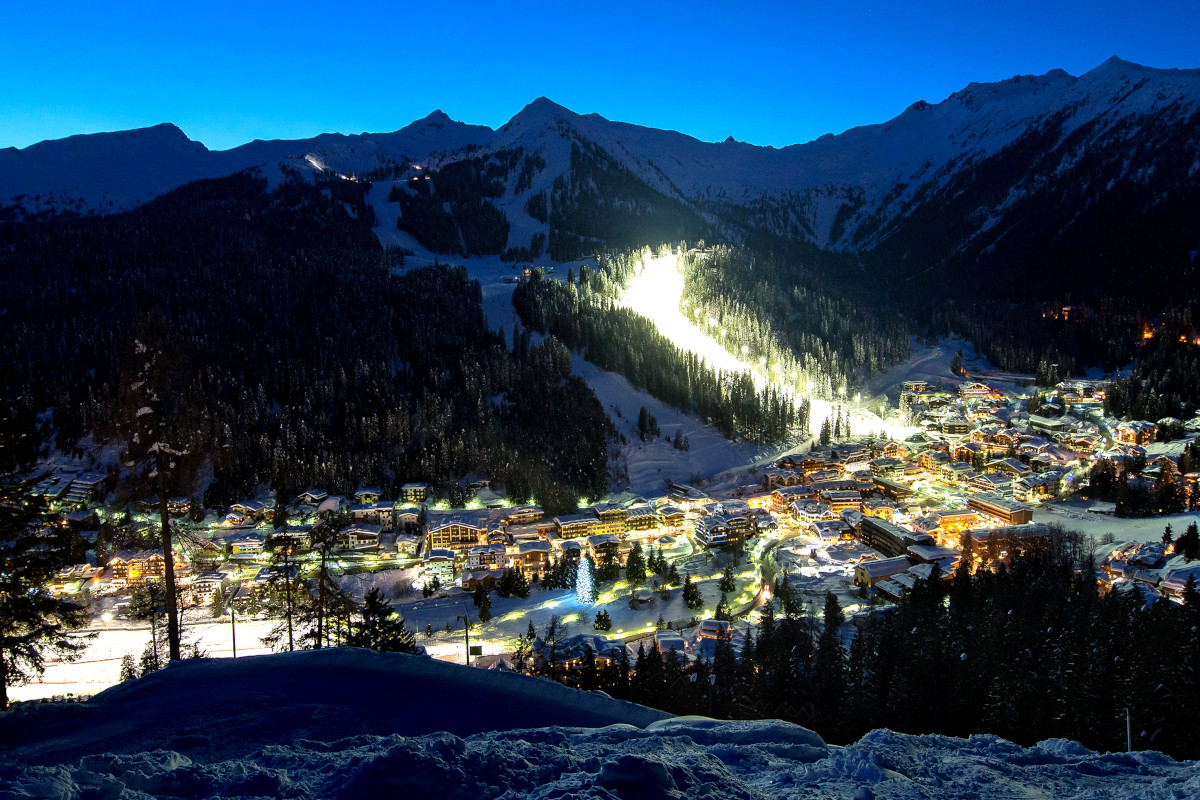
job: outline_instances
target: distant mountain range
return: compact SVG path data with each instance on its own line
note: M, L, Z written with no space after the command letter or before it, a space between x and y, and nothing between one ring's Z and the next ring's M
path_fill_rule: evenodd
M324 169L377 182L371 194L382 239L448 253L508 252L510 258L532 258L543 250L562 260L600 245L705 237L739 242L765 237L848 254L905 281L947 265L1008 265L1019 259L1142 259L1149 239L1155 260L1190 269L1199 250L1200 70L1159 70L1113 58L1079 78L1059 70L987 84L971 84L936 105L918 101L891 121L779 149L736 142L708 143L680 134L574 113L542 97L533 101L498 130L456 122L439 111L390 134L325 134L306 140L255 141L227 151L210 151L171 124L124 132L76 136L0 152L0 204L10 215L50 210L108 213L133 207L186 182L257 167L274 180L278 164L306 172Z

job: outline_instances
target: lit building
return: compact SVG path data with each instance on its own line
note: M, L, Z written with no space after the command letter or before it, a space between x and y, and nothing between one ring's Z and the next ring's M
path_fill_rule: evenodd
M600 522L594 514L574 514L560 516L553 519L556 535L561 539L574 539L589 536L596 532Z
M1120 423L1115 430L1115 438L1122 443L1141 446L1153 442L1157 431L1157 426L1152 422L1140 420Z
M473 519L469 519L461 515L450 514L448 515L437 515L435 519L430 520L426 536L426 546L428 550L441 549L464 555L471 547L486 543L486 526Z
M619 506L611 504L598 504L589 509L596 519L597 523L591 533L598 534L609 534L620 537L624 535L627 529L627 513L625 509Z
M412 482L401 485L401 495L403 500L408 503L421 503L425 502L428 492L428 484L421 482Z
M1027 505L1000 497L992 494L979 493L968 496L968 507L986 518L994 520L1007 526L1021 525L1031 522L1033 510Z

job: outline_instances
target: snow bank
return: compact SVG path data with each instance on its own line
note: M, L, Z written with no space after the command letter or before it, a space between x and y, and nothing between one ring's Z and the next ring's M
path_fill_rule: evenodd
M1073 742L1052 739L1027 749L990 735L959 739L875 731L847 748L828 746L812 731L778 720L725 722L696 717L672 718L652 710L522 676L463 668L419 658L343 650L184 664L104 693L85 705L44 707L0 717L0 798L248 797L341 798L413 797L478 798L854 798L1054 797L1059 798L1200 797L1200 773L1194 762L1176 762L1156 752L1096 754Z
M468 668L419 657L340 648L233 659L207 659L179 662L162 671L106 690L84 704L31 706L0 717L0 754L27 763L51 763L109 750L118 753L159 749L179 750L196 761L237 757L260 745L289 745L299 738L325 741L361 734L417 736L445 730L461 736L499 729L561 725L603 726L618 723L643 726L670 715L594 693L581 693L547 681Z

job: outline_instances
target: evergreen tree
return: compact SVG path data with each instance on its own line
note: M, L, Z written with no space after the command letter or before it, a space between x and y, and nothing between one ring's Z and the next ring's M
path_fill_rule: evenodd
M713 712L722 718L730 718L735 714L741 697L739 674L736 658L731 645L727 639L721 638L717 640L712 666L713 682Z
M611 630L612 624L608 611L602 609L596 613L593 628L598 631L607 631Z
M529 665L531 639L524 636L519 636L517 643L511 656L511 663L513 670L519 673L523 673L527 672Z
M635 542L627 558L626 567L626 577L629 582L636 586L642 584L646 579L646 560L644 556L640 542Z
M131 653L126 653L122 658L119 676L119 681L124 682L138 678L139 674L136 662Z
M665 570L665 562L662 556L660 548L656 545L651 545L646 561L647 571L654 575L662 575Z
M579 688L586 691L595 690L598 686L598 680L597 665L595 654L589 645L585 644L583 653L580 660L580 665L578 669L579 677Z
M1192 522L1176 540L1174 546L1174 551L1176 555L1180 555L1189 561L1200 559L1200 532L1195 522Z
M815 695L819 706L818 712L829 726L838 725L846 680L846 658L839 634L840 627L844 621L844 615L836 597L832 592L827 592L824 610L823 629L818 640L813 670Z
M668 565L664 582L664 586L680 586L680 577L676 566L673 562Z
M724 592L722 592L714 613L714 618L721 621L732 621L732 613Z
M733 593L736 589L736 581L732 564L727 565L719 581L718 586L721 592L726 593Z
M358 613L358 619L351 623L349 634L346 638L346 645L353 647L360 647L381 652L397 652L414 654L419 652L414 634L406 629L404 621L387 600L378 588L372 588L365 595L363 604Z
M164 590L168 653L171 661L182 658L179 612L174 566L174 531L168 509L168 491L177 481L177 468L189 454L188 449L178 443L187 434L178 427L186 417L189 400L181 389L185 372L184 353L166 319L154 313L143 320L143 329L135 340L127 376L125 425L129 438L129 449L125 455L126 476L134 493L144 496L157 492L160 542L164 561Z
M611 544L601 545L600 562L595 571L595 578L599 581L609 582L616 581L620 576L620 566L617 545Z
M169 660L169 653L165 638L153 639L145 645L138 663L138 670L139 676L144 676L163 668Z
M557 680L560 651L563 639L567 638L567 628L557 615L552 615L546 627L542 640L544 646L542 668L543 673L552 680Z
M1197 588L1197 582L1195 573L1190 573L1186 581L1181 596L1185 607L1193 610L1200 611L1200 592Z
M497 585L497 592L500 597L505 598L514 596L523 599L528 598L530 592L528 583L522 570L514 568L508 568L503 572L500 580ZM481 598L486 597L486 590Z
M211 616L216 619L223 618L228 608L224 590L219 587L213 593L211 608Z
M165 621L165 592L162 584L146 581L135 584L131 591L127 612L130 619L141 621L149 621L151 625L151 640L145 649L142 656L140 674L144 675L162 668L169 657L169 647L165 646L165 632L160 632L160 627Z
M682 591L682 595L685 606L690 609L697 609L703 607L703 600L698 587L693 581L691 574L688 574L684 580Z

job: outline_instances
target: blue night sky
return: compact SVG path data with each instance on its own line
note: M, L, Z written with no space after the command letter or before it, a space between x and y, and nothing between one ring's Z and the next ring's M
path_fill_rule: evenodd
M779 147L893 117L917 99L937 102L967 84L1062 68L1078 76L1113 55L1155 67L1200 67L1200 2L1022 2L874 2L686 3L410 3L369 0L341 4L285 3L59 3L16 0L6 8L0 36L0 146L23 147L43 139L171 122L215 150L258 138L297 138L324 132L391 131L440 108L457 120L496 127L542 94L577 112L681 131L705 140L736 139Z

